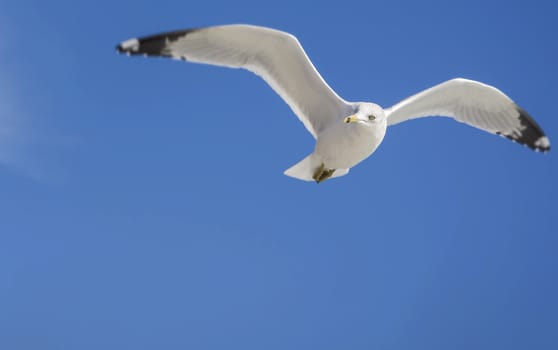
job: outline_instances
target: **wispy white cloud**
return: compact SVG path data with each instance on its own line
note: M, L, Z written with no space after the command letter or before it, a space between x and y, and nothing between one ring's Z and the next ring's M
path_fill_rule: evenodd
M24 89L18 87L18 78L0 62L0 113L0 175L4 172L15 173L41 182L56 183L65 178L57 161L56 151L61 151L60 147L64 147L68 140L60 135L54 136L55 132L38 127L36 122L41 119L40 111L30 109L25 105L28 98Z
M21 146L22 127L18 123L17 113L14 106L14 97L9 95L6 86L6 80L4 77L0 83L0 163L9 165L13 161L16 156L18 147ZM6 77L7 75L5 71L0 66L0 75Z
M4 167L9 166L13 166L17 163L18 155L21 151L23 139L24 130L23 123L25 118L25 114L21 109L20 103L17 97L17 92L12 71L9 65L4 58L7 57L11 43L10 42L9 28L4 21L0 17L0 33L3 34L0 43L0 78L0 165Z
M31 133L28 125L29 117L22 104L23 98L18 92L12 75L9 69L0 61L0 76L2 76L0 83L0 169L12 171L31 177L36 178L40 177L38 173L32 169L28 152L31 141Z
M26 106L26 98L24 85L18 74L17 64L12 60L7 59L13 51L14 43L10 41L12 37L9 24L0 15L0 31L1 35L0 48L0 172L13 172L38 180L43 180L49 177L44 166L44 162L37 157L37 151L42 151L38 141L44 142L44 138L40 139L36 130L31 127L33 118L38 117L32 115L33 111L28 110Z

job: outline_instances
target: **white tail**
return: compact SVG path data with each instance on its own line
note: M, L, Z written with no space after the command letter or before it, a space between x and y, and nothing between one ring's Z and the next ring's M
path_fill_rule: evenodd
M313 153L302 160L284 172L285 175L302 180L307 181L314 181L313 176L316 171L321 164L321 161L316 159ZM337 169L330 178L333 178L345 175L349 172L349 169Z

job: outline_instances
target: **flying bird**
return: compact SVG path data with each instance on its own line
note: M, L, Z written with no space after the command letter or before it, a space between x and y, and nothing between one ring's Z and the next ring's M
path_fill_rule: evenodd
M249 25L225 25L181 30L127 40L117 45L117 51L129 55L162 56L192 62L235 68L243 68L256 74L265 80L276 93L280 95L316 140L314 152L284 172L288 176L307 181L321 182L327 179L346 175L350 169L371 155L383 140L387 127L412 119L433 116L445 116L493 134L499 135L538 151L546 152L550 150L550 143L544 132L529 114L497 88L477 81L459 78L446 81L409 97L386 109L372 102L350 102L343 99L327 84L313 65L295 36L286 32L264 27Z

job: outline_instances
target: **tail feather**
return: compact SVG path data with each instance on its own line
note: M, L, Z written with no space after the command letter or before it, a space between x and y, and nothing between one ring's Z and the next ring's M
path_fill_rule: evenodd
M321 161L314 156L314 154L311 154L284 172L285 175L302 180L307 181L314 181L313 177L316 171L321 165ZM349 172L349 169L336 169L331 178L339 177L345 175Z
M313 177L314 173L319 165L317 161L314 159L313 154L311 154L290 168L285 171L284 174L291 177L306 181L313 181Z

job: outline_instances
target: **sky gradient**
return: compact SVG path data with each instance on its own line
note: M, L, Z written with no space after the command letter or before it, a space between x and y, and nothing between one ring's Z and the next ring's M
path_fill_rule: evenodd
M266 3L259 1L66 1L0 0L0 349L556 349L558 342L558 210L558 162L555 151L542 155L508 141L443 118L416 120L389 128L384 141L375 154L344 177L317 185L288 178L281 173L312 151L313 139L284 102L261 80L248 72L172 61L117 55L113 47L123 39L175 29L230 23L246 23L275 27L295 34L326 81L347 101L371 101L387 107L434 84L459 76L497 86L533 116L553 142L558 142L555 102L558 91L556 4L550 1L420 1L347 1L319 5L297 1Z

